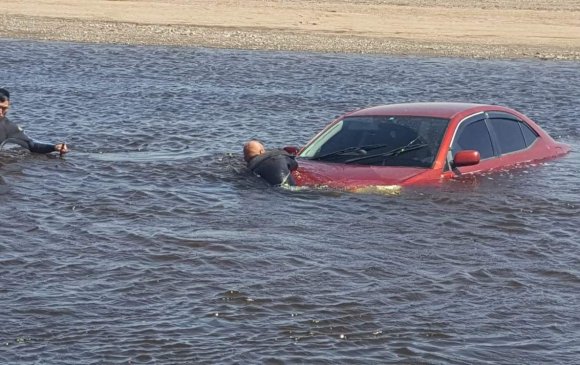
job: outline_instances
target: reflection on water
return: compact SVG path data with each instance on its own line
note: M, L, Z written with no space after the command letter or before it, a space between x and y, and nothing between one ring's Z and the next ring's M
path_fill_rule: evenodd
M580 257L578 253L579 139L577 104L580 94L578 63L529 61L495 61L303 54L154 47L137 47L3 41L0 80L13 92L12 120L22 123L31 136L50 141L66 141L74 151L64 158L34 155L17 148L4 149L0 157L0 306L2 313L0 364L244 363L360 363L479 364L487 363L572 364L578 360ZM270 146L302 145L336 115L355 108L385 103L425 101L468 101L503 104L527 113L555 137L572 145L574 151L562 159L453 181L439 187L404 189L398 194L363 193L323 190L288 190L271 188L247 172L241 158L242 142L257 137Z

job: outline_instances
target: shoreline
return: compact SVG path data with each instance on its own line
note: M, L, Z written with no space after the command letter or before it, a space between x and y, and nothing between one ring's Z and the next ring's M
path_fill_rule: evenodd
M509 8L489 9L469 9L469 21L458 21L451 26L448 18L465 13L466 9L461 7L431 7L384 4L392 1L370 0L360 4L345 0L323 0L316 2L306 0L284 1L217 1L153 0L146 3L159 5L159 12L153 12L148 7L120 2L93 1L71 8L75 0L55 0L38 4L27 0L4 0L13 4L0 17L0 39L54 41L105 44L152 45L233 49L358 54L379 54L397 56L455 57L478 59L535 59L580 61L580 2L567 11L548 9L518 9L508 3L513 0L496 0ZM420 0L408 0L407 3L420 3ZM389 16L389 23L384 22L385 16Z

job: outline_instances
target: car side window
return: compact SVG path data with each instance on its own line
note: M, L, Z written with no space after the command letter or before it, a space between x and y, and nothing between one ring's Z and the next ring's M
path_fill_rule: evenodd
M481 159L489 158L494 156L494 152L490 134L487 128L485 121L482 119L469 123L460 129L453 143L452 150L453 155L462 150L477 150L480 154Z
M500 150L502 154L518 151L526 148L526 144L519 121L511 119L495 118L490 118L488 121L496 136L498 141Z
M533 144L538 137L537 133L531 129L528 125L524 123L520 123L520 125L524 138L527 147Z

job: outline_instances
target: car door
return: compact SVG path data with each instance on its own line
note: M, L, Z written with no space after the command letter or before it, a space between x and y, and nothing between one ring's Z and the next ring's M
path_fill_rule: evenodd
M470 166L456 167L455 171L461 174L467 173L471 173L488 170L498 166L499 151L495 140L490 132L485 112L466 119L460 123L451 145L451 152L452 156L462 150L475 150L479 152L481 160L478 164Z
M496 144L500 155L500 162L503 167L529 161L533 159L530 149L538 138L538 134L524 122L520 120L515 116L511 114L503 112L489 112L487 115L487 123L490 128L491 136L496 140Z
M459 150L477 150L480 154L481 160L479 164L457 168L456 172L461 174L479 172L505 167L532 160L532 155L528 152L539 136L532 128L512 114L504 112L487 112L466 119L460 123L452 144L451 150L453 157Z

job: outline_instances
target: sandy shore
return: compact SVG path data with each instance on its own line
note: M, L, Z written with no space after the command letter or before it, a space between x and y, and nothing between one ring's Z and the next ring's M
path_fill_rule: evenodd
M580 60L580 0L565 1L549 0L492 0L483 2L476 0L359 0L133 0L0 0L2 11L0 18L0 38L49 40L102 43L194 46L224 48L406 55L445 56L479 58L528 58Z

